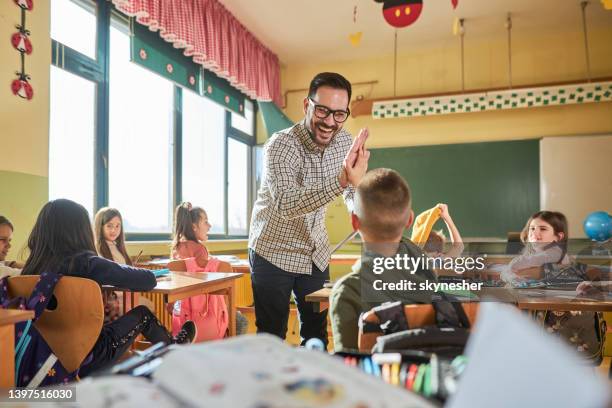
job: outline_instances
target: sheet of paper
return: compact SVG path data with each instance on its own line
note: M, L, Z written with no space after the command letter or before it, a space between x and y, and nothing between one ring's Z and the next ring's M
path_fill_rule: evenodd
M345 366L341 359L319 352L293 347L270 335L248 335L225 340L181 348L165 357L164 364L154 373L154 379L175 395L179 395L188 403L201 407L253 407L277 408L306 407L324 407L328 408L345 407L375 408L432 407L431 403L417 395L387 384L380 379L365 374L353 367Z
M76 403L72 402L52 403L47 404L36 402L26 405L33 408L41 408L42 406L55 407L117 408L140 407L171 408L183 406L180 401L172 397L157 385L142 377L134 377L122 375L110 376L84 379L76 384Z
M583 408L605 407L610 397L609 386L592 367L588 367L572 350L559 339L549 335L527 317L511 306L491 302L481 304L478 319L466 350L468 365L460 380L458 391L448 403L448 408L467 407L477 408L482 407L562 407Z

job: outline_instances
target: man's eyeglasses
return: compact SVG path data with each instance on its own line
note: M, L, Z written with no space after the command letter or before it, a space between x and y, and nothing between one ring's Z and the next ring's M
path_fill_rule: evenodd
M331 113L334 119L337 123L341 123L345 122L350 114L350 110L332 110L327 107L323 105L317 104L312 98L308 97L309 102L313 104L314 108L314 112L315 116L321 119L326 119Z

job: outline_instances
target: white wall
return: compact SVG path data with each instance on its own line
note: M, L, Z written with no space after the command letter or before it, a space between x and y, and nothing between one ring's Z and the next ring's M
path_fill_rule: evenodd
M541 209L560 211L567 216L569 224L569 235L573 238L584 238L583 221L588 213L601 210L612 214L612 135L603 135L599 136L549 137L541 139L540 145Z

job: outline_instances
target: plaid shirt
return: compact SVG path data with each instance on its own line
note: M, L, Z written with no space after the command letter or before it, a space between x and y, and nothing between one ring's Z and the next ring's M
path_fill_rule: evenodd
M350 185L343 191L338 178L344 158L352 143L352 137L346 130L340 130L324 150L313 142L303 121L290 128L275 133L264 147L264 161L263 178L252 213L250 230L249 247L274 265L288 272L303 274L312 274L312 262L321 270L327 269L331 253L325 222L327 205L342 193L348 208L352 209L354 190Z

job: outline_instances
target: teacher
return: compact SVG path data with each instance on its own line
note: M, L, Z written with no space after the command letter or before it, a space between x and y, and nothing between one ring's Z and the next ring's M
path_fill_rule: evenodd
M341 74L324 72L317 75L311 81L308 94L303 101L305 118L292 127L275 133L265 144L263 178L252 213L249 240L249 258L255 307L257 333L266 332L284 339L287 331L290 297L293 292L299 313L301 344L312 338L320 338L327 346L327 311L315 312L311 304L305 302L305 296L322 288L325 281L329 279L329 263L331 252L325 222L326 206L342 193L348 209L352 209L354 189L366 172L370 153L364 147L369 132L363 128L355 140L342 128L350 113L351 84Z

